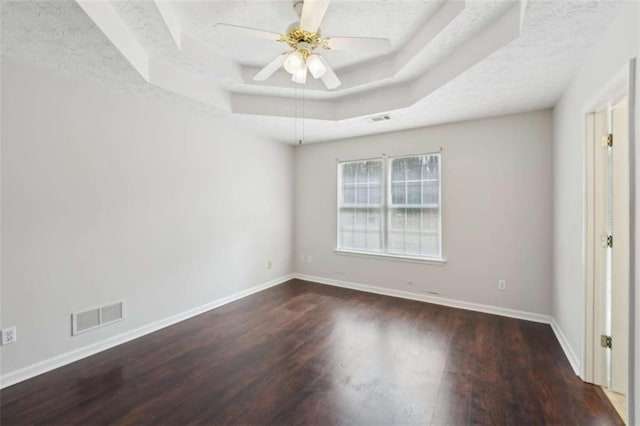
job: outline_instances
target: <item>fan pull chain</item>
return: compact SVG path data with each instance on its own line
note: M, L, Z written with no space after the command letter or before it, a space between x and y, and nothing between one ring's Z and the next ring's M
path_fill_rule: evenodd
M297 95L298 89L294 88L294 137L294 141L298 141L297 116Z
M300 145L302 144L305 138L305 91L303 86L300 98L301 102L301 113L300 120L300 134L298 131L298 89L294 87L294 140Z

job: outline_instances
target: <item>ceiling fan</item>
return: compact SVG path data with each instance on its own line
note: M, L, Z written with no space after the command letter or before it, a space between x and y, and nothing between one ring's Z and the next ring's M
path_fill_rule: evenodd
M292 50L287 51L277 57L252 78L256 81L265 81L281 67L292 76L292 81L301 84L306 84L308 72L316 79L320 78L328 89L334 89L340 86L341 82L327 61L315 51L320 48L327 50L381 50L390 48L390 41L385 38L361 37L333 37L323 38L320 29L320 25L329 4L329 0L295 0L294 9L300 18L299 22L295 22L289 26L285 34L281 34L252 28L220 23L213 26L228 29L237 34L266 39L288 44Z

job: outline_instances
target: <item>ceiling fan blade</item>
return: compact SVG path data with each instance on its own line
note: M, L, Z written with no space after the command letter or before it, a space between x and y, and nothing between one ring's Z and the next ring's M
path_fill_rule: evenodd
M380 50L388 50L391 46L390 40L385 38L359 37L330 37L328 40L328 47L332 50L367 50L371 51Z
M319 56L320 60L322 61L326 68L326 72L322 75L321 79L327 88L331 90L336 88L340 86L341 82L331 67L323 57Z
M263 81L270 77L274 73L282 66L287 56L286 54L281 54L270 63L257 73L253 78L253 80L258 81Z
M299 27L314 34L318 29L325 14L330 0L304 0Z
M241 36L259 38L270 40L277 41L281 38L281 34L248 27L240 26L229 24L222 23L218 23L213 26L216 30L222 31L234 36Z

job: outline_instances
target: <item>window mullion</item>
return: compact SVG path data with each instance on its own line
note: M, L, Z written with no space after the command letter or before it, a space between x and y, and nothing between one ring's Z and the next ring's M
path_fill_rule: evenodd
M389 237L388 235L390 227L389 220L390 220L389 205L389 200L391 200L390 190L391 191L390 175L391 169L390 165L391 159L383 159L382 162L383 168L382 172L383 178L382 186L383 190L382 192L383 218L382 234L383 238L383 249L384 253L389 253L388 243Z
M356 241L356 237L357 233L356 228L358 212L359 208L358 207L358 174L357 167L354 167L354 206L352 218L352 246L357 248Z
M443 257L442 225L442 159L441 155L437 155L438 171L438 256Z
M404 210L404 216L403 239L403 252L406 253L407 251L407 217L408 195L408 182L407 184L408 176L408 171L406 165L406 159L405 164L404 170L405 174L404 183L404 205L405 203Z
M366 172L367 180L366 186L367 196L367 206L365 210L365 246L368 251L369 247L369 235L368 228L370 207L369 209L370 201L370 171L369 164L365 162L367 169L367 174Z
M420 219L420 231L418 239L419 241L419 253L422 254L422 243L424 230L423 217L424 195L424 173L422 161L426 161L423 156L420 163L420 207L419 211Z

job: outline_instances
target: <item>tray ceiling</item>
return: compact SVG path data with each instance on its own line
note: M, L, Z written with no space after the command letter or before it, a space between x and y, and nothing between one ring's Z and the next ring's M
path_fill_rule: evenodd
M389 37L393 48L386 52L323 52L344 84L332 92L314 80L303 87L292 82L283 70L264 82L256 82L250 77L284 49L281 43L231 36L212 25L221 22L283 32L296 18L291 1L169 1L165 0L127 1L4 1L2 2L2 55L28 58L46 66L99 80L113 87L169 101L198 112L221 117L275 139L293 143L299 140L304 126L305 143L548 107L554 104L617 8L616 1L372 1L332 0L321 28L324 35ZM391 113L392 120L373 123L366 118L381 113Z

